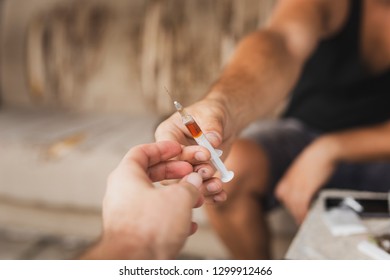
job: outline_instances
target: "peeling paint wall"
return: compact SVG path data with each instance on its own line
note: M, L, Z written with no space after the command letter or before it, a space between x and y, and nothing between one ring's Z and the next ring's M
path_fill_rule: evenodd
M264 22L272 8L274 0L220 0L216 1L202 0L116 0L112 1L94 0L72 1L66 0L5 0L2 21L2 34L1 81L4 106L14 106L65 109L86 112L120 112L134 115L152 111L164 114L173 110L164 92L165 86L186 105L193 102L206 93L209 86L216 78L223 65L229 57L239 39L256 28Z

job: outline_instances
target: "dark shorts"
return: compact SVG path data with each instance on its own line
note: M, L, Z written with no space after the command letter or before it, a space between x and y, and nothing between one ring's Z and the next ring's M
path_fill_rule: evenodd
M293 119L282 119L280 120L263 121L252 125L244 132L242 136L253 140L261 146L268 158L270 169L270 179L268 183L268 194L265 201L265 209L271 209L279 204L274 195L275 186L299 153L315 139L322 134L306 126L297 120ZM351 189L355 190L379 192L386 192L390 191L390 161L375 161L367 163L340 163L333 175L323 188Z

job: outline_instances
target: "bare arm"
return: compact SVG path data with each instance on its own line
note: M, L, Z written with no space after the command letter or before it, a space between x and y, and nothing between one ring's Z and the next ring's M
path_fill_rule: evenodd
M326 182L332 175L339 162L363 162L373 160L390 160L390 121L379 125L328 134L321 137L316 140L305 149L298 157L280 181L276 189L276 195L285 205L290 211L298 223L302 222L307 212L311 198Z
M319 139L317 145L320 146L329 153L334 162L357 162L375 160L390 160L390 121L385 123L371 127L351 130L326 135Z
M172 160L173 157L181 156L183 149L178 143L166 141L158 143L139 145L131 149L108 178L106 192L103 203L103 232L99 241L79 257L83 259L168 259L175 258L184 244L187 237L196 231L197 225L191 222L192 218L192 208L200 206L204 201L199 191L202 180L199 174L192 173L192 166L184 160ZM155 188L151 182L174 178L181 178L186 175L181 181L163 188Z
M243 128L257 118L266 116L270 112L285 98L297 80L305 62L316 47L320 40L337 32L342 26L346 18L349 0L280 0L267 26L243 39L237 48L233 56L221 75L205 98L188 107L188 112L193 115L214 147L218 147L225 150L224 156L226 156L232 143ZM183 124L178 114L173 114L170 118L160 124L155 133L156 141L171 140L179 142L184 145L195 144L191 137Z
M238 131L245 127L248 123L256 118L265 116L275 108L286 96L296 82L305 62L316 47L320 39L324 38L333 34L341 28L347 15L349 1L321 0L279 0L272 17L266 27L244 38L237 48L236 52L218 80L213 87L207 98L219 100L227 109L228 115L235 116L236 124Z

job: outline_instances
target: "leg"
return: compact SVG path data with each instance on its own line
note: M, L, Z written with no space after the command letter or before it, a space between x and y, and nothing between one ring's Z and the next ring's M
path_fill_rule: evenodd
M248 139L237 140L234 144L226 162L227 167L235 172L235 178L224 187L228 194L228 200L220 205L209 205L207 208L211 224L215 227L216 231L236 259L264 259L270 257L270 247L268 227L266 222L264 209L270 209L277 204L273 192L275 185L295 158L313 139L312 133L303 125L295 120L278 120L274 121L262 122L248 130L245 135ZM262 205L263 201L268 205Z
M227 246L235 259L265 259L270 258L269 238L268 227L265 220L265 214L261 204L261 198L265 192L268 173L268 165L266 156L258 144L250 140L246 140L242 139L237 141L233 146L228 158L225 162L229 169L235 171L235 178L224 187L228 194L228 201L221 205L209 205L206 207L211 223L220 237Z

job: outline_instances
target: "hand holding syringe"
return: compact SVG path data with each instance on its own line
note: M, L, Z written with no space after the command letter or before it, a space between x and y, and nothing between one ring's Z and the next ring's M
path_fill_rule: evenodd
M212 146L192 116L185 111L180 103L174 100L175 109L180 113L183 123L187 128L190 133L198 145L202 146L208 149L211 155L211 162L214 166L221 174L221 181L226 183L230 181L234 176L234 171L228 171L227 169L221 160L220 157L222 153L218 153Z

